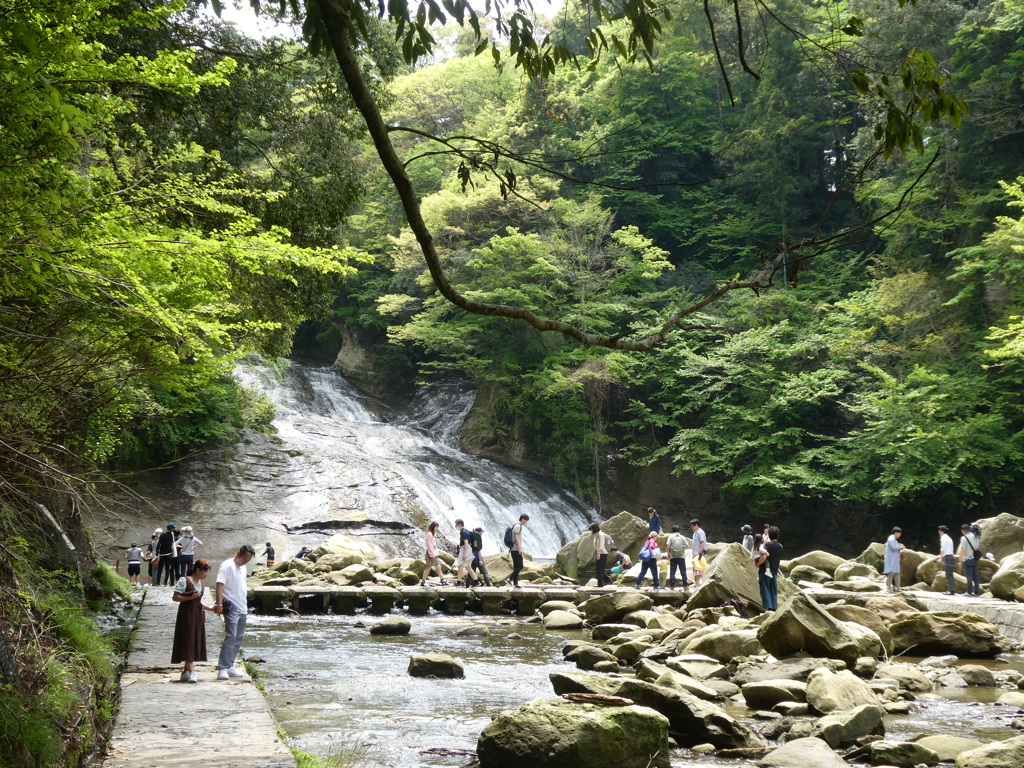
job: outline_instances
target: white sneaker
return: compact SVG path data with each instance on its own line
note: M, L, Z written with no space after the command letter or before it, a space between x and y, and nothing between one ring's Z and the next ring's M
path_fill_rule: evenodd
M193 684L198 683L197 672L193 671L192 671L189 676L188 683L192 683Z
M180 682L189 682L190 672L186 670L183 670L179 678Z
M218 669L217 680L225 680L229 679L229 673L227 669Z
M246 677L245 673L239 670L235 667L231 667L226 670L228 676L232 678L237 678Z

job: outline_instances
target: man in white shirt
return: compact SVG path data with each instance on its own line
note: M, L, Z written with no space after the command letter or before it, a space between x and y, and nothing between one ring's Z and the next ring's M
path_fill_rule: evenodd
M235 677L244 677L244 673L235 667L235 661L244 639L247 611L246 565L255 555L255 549L249 545L243 545L234 557L226 560L220 565L217 576L215 613L223 614L225 622L225 634L218 660L218 680L225 680Z
M947 595L955 595L955 590L954 571L956 560L954 553L954 546L952 538L948 534L948 527L944 525L939 525L938 529L940 533L940 553L936 560L943 563L947 584L947 591L942 594Z

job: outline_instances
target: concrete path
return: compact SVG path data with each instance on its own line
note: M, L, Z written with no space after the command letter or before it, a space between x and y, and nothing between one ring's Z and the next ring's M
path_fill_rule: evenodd
M121 703L102 768L242 768L296 768L289 748L281 742L265 699L248 677L217 681L215 664L223 633L221 618L206 613L208 663L196 663L199 684L178 683L181 665L170 666L171 641L177 606L171 599L170 587L149 587L133 635L127 668L121 680Z

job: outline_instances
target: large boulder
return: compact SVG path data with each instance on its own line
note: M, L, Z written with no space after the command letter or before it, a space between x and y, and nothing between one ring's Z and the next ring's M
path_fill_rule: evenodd
M919 564L916 570L914 578L905 584L920 583L931 585L936 577L935 575L944 574L944 569L941 563L933 556L926 559Z
M411 630L411 622L406 618L398 616L393 616L385 619L370 628L370 634L375 635L407 635Z
M758 638L758 632L754 630L714 631L707 634L696 635L678 646L678 652L686 654L699 654L711 657L722 663L729 663L735 658L762 654L764 650Z
M749 708L756 709L769 710L779 703L785 701L802 703L806 701L806 683L794 680L780 679L772 679L763 681L747 683L742 686L741 690L744 701Z
M933 555L908 549L903 549L900 560L901 574L901 585L906 586L913 584L917 581L917 571L921 564L925 562L929 559L934 559Z
M990 580L988 587L995 597L1006 600L1013 600L1015 590L1024 585L1024 551L1017 551L1002 558L999 564L999 568Z
M648 766L669 767L668 720L651 709L622 702L595 703L577 702L559 698L532 701L517 709L500 712L483 730L476 745L480 768L521 768L528 765L537 768L564 768L568 766L587 766L591 768L644 768Z
M982 527L981 550L983 554L992 553L998 562L1009 554L1021 552L1024 547L1024 518L1010 513L1002 513L994 517L982 519L976 522Z
M558 572L583 581L596 574L592 534L588 530L562 547L556 555L555 567ZM631 513L624 511L600 524L601 530L611 536L617 547L635 560L648 532L648 523Z
M938 761L938 757L935 752L916 742L904 742L881 740L870 743L865 747L871 765L894 766L901 768L911 768L918 765L935 765Z
M815 550L790 560L790 575L792 576L793 569L799 566L807 566L828 573L830 577L834 577L836 568L845 561L842 557L819 550Z
M622 697L642 706L654 709L669 718L669 730L678 743L686 747L709 742L719 749L734 748L757 748L765 746L758 736L750 729L713 704L681 691L634 679L610 677L593 674L579 674L551 673L550 678L555 691L560 695L571 693L594 693Z
M798 584L801 582L810 582L820 584L830 581L833 577L828 572L817 569L807 565L797 565L791 569L788 575L790 579Z
M824 668L813 671L808 678L806 692L807 702L813 710L821 714L828 714L835 711L848 710L867 704L878 705L879 700L868 684L849 671L834 672Z
M865 704L849 710L838 711L820 718L815 722L812 735L822 739L833 748L855 744L862 737L872 735L884 735L884 710L879 704Z
M921 612L898 614L888 625L897 652L912 651L918 656L952 654L961 657L993 657L998 654L1010 650L1012 644L991 622L975 614L956 611L941 611L926 613Z
M878 657L884 653L881 640L871 631L859 625L840 621L834 618L809 596L801 593L795 596L760 625L757 636L762 646L776 657L790 656L802 651L814 656L843 660L852 665L858 658L866 656Z
M598 664L610 662L617 667L619 663L618 658L607 650L593 645L581 645L570 651L565 657L565 661L575 663L579 669L588 670L592 670L596 668Z
M767 768L847 768L848 764L822 739L814 737L792 739L759 760L758 765Z
M1024 765L1024 736L1018 736L1001 741L992 742L971 750L960 753L956 758L956 768L1019 768Z
M823 606L824 610L839 621L859 624L874 632L880 639L886 652L891 652L892 646L892 638L891 634L878 614L864 607L853 605L839 603Z
M892 663L879 666L874 677L894 680L902 689L913 692L929 692L933 690L933 685L931 681L918 667L909 664Z
M614 623L633 611L648 610L654 605L651 598L638 592L615 592L596 596L585 601L579 607L591 624Z
M338 570L354 563L365 564L377 560L377 552L375 548L367 539L343 534L335 534L313 549L307 558L318 563L327 555L335 555L329 561L332 570Z
M838 566L834 573L834 580L839 581L846 581L855 578L860 578L877 579L879 576L879 571L872 565L863 563L856 561L846 561Z
M882 573L884 566L885 543L873 542L859 555L855 559L856 562L867 564L874 568L877 574Z
M687 603L688 610L721 606L726 600L737 598L746 605L758 611L763 610L757 572L749 558L749 553L738 543L733 542L724 547L705 572L701 585L691 595ZM781 576L778 581L778 601L780 606L787 600L799 591L795 584Z
M911 598L904 594L889 594L885 595L872 596L863 602L863 607L880 617L883 621L887 623L900 613L927 610L924 606L918 602L916 598Z
M583 627L584 621L583 617L574 611L558 610L553 610L544 617L542 622L545 629L554 630L560 630L579 629Z
M408 674L413 677L428 677L444 679L460 679L464 677L464 668L461 662L446 654L422 654L411 656L408 668Z
M783 659L766 663L754 662L746 662L740 665L732 677L733 681L741 686L751 682L758 682L777 679L786 679L805 682L814 670L824 668L834 672L843 665L830 659L819 659L807 657ZM669 660L670 667L673 660Z
M981 742L969 738L953 735L937 734L911 739L917 743L931 750L937 754L940 762L954 762L961 753L983 746Z
M331 572L326 577L328 582L341 586L352 586L365 583L373 582L374 578L373 573L368 566L357 563L353 563L342 568Z

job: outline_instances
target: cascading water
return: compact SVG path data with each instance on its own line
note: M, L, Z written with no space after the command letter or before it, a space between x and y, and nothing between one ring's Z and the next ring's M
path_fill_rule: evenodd
M579 535L597 515L576 497L542 477L461 452L456 433L473 405L475 391L465 383L448 382L421 389L406 409L396 410L360 394L334 369L292 363L280 375L263 367L241 367L236 374L244 384L264 393L277 407L276 438L252 440L234 450L229 472L207 477L192 493L194 516L223 519L225 508L243 499L248 515L261 515L290 530L344 527L352 529L364 522L369 529L422 528L431 520L437 520L449 537L454 538L454 520L461 517L469 527L484 527L485 554L500 551L503 531L523 513L530 515L524 546L533 557L552 558L565 542ZM422 536L400 536L412 540L404 544L383 531L379 540L385 553L420 553Z

